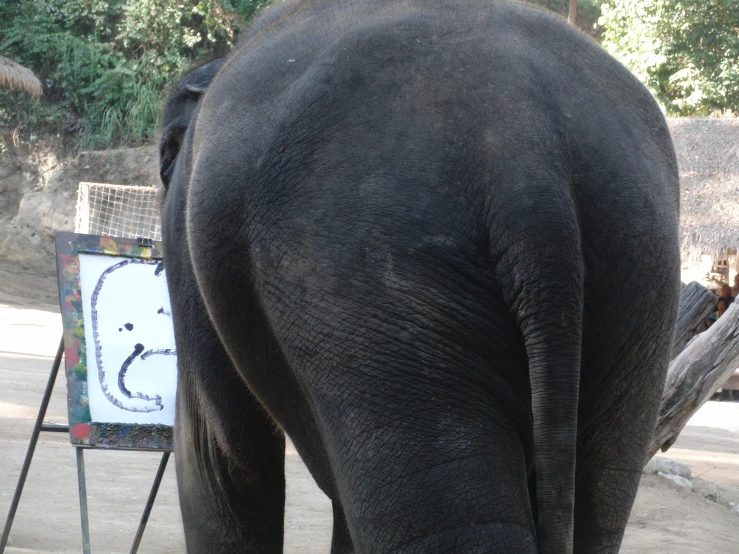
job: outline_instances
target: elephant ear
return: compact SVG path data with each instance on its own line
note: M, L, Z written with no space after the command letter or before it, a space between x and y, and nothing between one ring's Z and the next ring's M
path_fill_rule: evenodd
M163 133L159 148L160 160L159 166L160 172L160 178L166 190L169 187L184 136L187 127L177 126L168 130L165 134Z
M193 95L198 97L202 95L207 89L207 84L205 85L199 83L197 84L185 84L183 87L184 90Z
M165 188L169 186L175 169L177 160L185 134L196 112L197 105L203 95L223 64L225 58L218 58L199 67L187 75L174 90L168 100L163 113L162 130L159 149L160 159L160 178Z

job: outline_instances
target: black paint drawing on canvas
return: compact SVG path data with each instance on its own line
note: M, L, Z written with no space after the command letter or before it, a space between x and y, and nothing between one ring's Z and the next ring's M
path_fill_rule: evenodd
M150 266L150 279L165 280L160 261L140 259L126 259L107 268L98 279L91 298L91 319L98 376L102 391L108 401L123 410L134 412L150 412L163 410L162 397L156 390L159 357L176 355L174 348L163 348L162 337L171 326L171 309L160 302L154 303L147 285L141 285L140 278L134 278L132 270L139 271L141 265ZM131 341L131 347L127 356L120 355L112 358L106 350L105 337L110 337L113 332L122 334L121 339ZM137 391L130 386L128 377L133 368L148 377L154 388L142 387ZM139 285L138 289L132 287L134 283ZM139 386L143 379L139 376Z

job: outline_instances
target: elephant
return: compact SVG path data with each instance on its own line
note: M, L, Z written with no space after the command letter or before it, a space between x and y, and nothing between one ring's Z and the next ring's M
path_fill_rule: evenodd
M618 62L558 17L532 7L495 0L294 0L266 10L249 29L198 97L179 144L163 142L163 171L162 212L163 246L179 358L175 438L177 479L188 553L283 551L286 434L334 508L332 552L617 553L637 490L661 399L679 296L679 188L676 158L664 117L650 93ZM177 89L165 109L164 128L168 129L184 94Z

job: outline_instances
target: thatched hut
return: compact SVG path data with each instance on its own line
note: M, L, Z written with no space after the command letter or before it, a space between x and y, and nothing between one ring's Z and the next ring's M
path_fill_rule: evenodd
M42 88L41 83L32 71L17 63L3 56L0 56L0 88L19 90L27 92L37 97L42 94Z
M683 281L697 280L707 285L723 282L731 283L735 274L739 273L739 258L736 253L739 246L739 119L713 119L703 118L681 119L668 119L679 164L681 183L681 216L680 229L682 245L682 259Z

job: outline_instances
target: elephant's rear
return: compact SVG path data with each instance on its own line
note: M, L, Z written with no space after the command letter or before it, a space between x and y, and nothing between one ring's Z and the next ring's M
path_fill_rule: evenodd
M279 424L329 465L357 550L433 551L565 552L573 547L580 552L616 552L629 513L661 391L677 300L677 172L664 120L644 89L592 44L553 19L520 7L448 1L432 5L414 2L313 3L268 22L232 56L207 95L185 146L192 152L178 178L186 187L186 213L181 214L200 291L218 332L243 379ZM259 347L243 334L244 312L254 312L281 363L255 367L250 353ZM289 409L298 394L303 414ZM537 451L538 479L529 475Z

